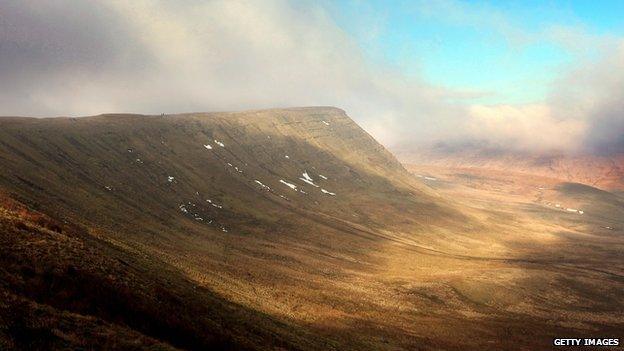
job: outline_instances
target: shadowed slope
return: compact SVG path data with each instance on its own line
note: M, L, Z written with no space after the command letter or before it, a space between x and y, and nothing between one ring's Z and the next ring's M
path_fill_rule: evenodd
M150 349L167 350L173 348L155 338L184 349L254 349L260 345L275 344L297 349L297 339L305 340L306 348L325 348L323 340L311 340L301 331L295 331L267 316L226 301L194 283L154 257L143 257L114 247L85 233L81 228L61 223L3 196L0 205L0 245L2 249L0 294L4 297L0 306L0 345L5 344L7 349L74 349L78 348L119 349Z

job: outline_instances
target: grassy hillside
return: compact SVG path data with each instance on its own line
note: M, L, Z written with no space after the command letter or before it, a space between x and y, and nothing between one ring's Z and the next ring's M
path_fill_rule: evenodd
M314 340L303 333L260 313L223 300L207 289L198 286L167 264L154 257L142 257L114 247L85 233L81 228L63 224L3 196L0 217L0 243L4 253L0 259L2 282L0 288L3 298L0 311L2 341L7 348L37 349L42 350L87 348L168 350L177 347L185 349L253 349L264 344L274 344L296 349L298 339L305 340L304 346L324 349L323 340Z

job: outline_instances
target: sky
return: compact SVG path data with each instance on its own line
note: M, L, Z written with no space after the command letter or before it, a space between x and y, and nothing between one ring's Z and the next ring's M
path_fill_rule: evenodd
M624 36L624 22L621 18L624 11L624 1L543 1L472 1L468 2L450 1L353 1L329 2L329 8L337 23L354 37L366 53L380 61L397 66L408 74L421 75L427 82L444 87L475 92L472 102L492 104L523 104L545 101L553 83L561 72L580 59L599 54L596 47L580 42L566 40L563 36L585 36L589 41L592 37L609 36ZM370 23L374 23L374 32L370 30Z
M87 2L75 0L0 0L0 115L43 116L81 116L112 112L128 112L152 114L320 105L340 107L385 145L394 148L413 149L439 142L454 143L475 142L522 151L604 152L624 152L624 22L619 18L624 9L623 1L470 1L448 0L379 1L193 0L96 0Z

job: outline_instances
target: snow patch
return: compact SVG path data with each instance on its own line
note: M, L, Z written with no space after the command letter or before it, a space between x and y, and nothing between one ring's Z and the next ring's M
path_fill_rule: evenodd
M306 183L311 185L315 187L320 187L314 183L312 178L311 178L307 172L307 171L302 172L303 178L300 177L298 178Z
M331 124L324 120L321 122L323 123L327 126L328 126Z
M280 183L281 183L287 186L296 191L297 190L297 186L291 183L285 181L281 179L280 178Z
M309 175L307 172L308 171L304 171L302 174L305 179L311 182L313 182L313 180Z
M207 149L210 150L214 148L212 146L208 144L204 144L203 146Z
M168 176L167 180L169 181L167 182L171 182L170 183L174 181L176 179L172 176Z
M308 180L304 178L299 177L298 179L299 179L306 183L315 187L319 187L319 186L315 184L311 181Z
M263 189L270 190L270 187L264 184L258 180L254 180L254 182L260 185Z
M211 201L213 200L207 199L205 200L212 205L212 206L217 208L221 209L224 207L221 205L219 205L213 202Z
M219 145L221 147L225 147L224 143L221 142L215 139L215 141L214 139L215 144Z
M320 177L325 180L329 179L325 176L320 174L319 173L319 177Z
M323 192L325 194L332 195L330 196L335 196L336 194L332 192L326 190L322 188L321 187L321 192Z

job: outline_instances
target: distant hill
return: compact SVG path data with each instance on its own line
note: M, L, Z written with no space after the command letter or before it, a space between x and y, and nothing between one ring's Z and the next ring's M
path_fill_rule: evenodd
M443 144L437 146L415 150L404 149L396 151L396 155L403 163L428 165L457 168L480 168L494 170L509 171L542 176L563 181L581 183L607 190L624 190L624 150L618 154L601 155L523 152L507 151L492 147L471 144L450 146Z

